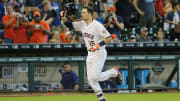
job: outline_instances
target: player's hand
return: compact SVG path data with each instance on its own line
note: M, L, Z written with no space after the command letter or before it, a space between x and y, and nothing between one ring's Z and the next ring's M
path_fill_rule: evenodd
M90 49L90 51L94 52L100 48L100 45L98 44L94 45L96 46L91 46Z

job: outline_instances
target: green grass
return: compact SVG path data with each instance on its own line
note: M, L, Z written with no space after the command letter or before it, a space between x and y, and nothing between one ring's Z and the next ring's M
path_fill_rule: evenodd
M180 93L155 93L153 94L105 94L105 95L108 100L109 101L180 101ZM95 95L90 95L84 94L86 95L67 95L51 96L40 96L24 97L0 97L0 101L98 101L98 100Z

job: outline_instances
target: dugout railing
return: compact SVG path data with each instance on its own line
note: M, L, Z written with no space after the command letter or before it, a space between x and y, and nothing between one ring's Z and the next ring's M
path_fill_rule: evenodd
M29 71L24 73L21 77L26 77L25 81L17 81L20 82L24 82L28 84L30 92L35 91L34 88L34 77L33 76L35 69L37 63L41 63L45 65L47 65L44 63L59 63L70 62L77 63L79 69L78 70L80 89L78 90L82 91L85 90L84 84L85 82L84 77L86 76L85 73L85 61L87 53L85 46L85 44L6 44L4 45L0 45L0 69L2 69L2 65L6 67L10 66L18 70L17 65L24 65L28 67ZM168 86L175 75L176 72L177 74L177 79L178 85L176 88L180 89L179 84L179 76L180 69L178 69L180 66L179 62L180 48L180 42L155 43L129 43L126 42L122 43L111 43L107 45L107 47L108 55L106 63L109 62L119 62L123 61L126 62L129 76L128 79L128 88L129 90L134 89L138 89L135 87L135 82L134 78L135 70L134 66L136 61L164 61L167 63L171 61L172 60L174 60L176 65L172 66L172 71L169 71L170 75L169 74L167 80L166 85ZM13 77L13 81L10 79L2 81L0 81L0 88L7 88L8 85L5 85L9 82L12 83L18 79L14 78ZM0 91L3 92L10 91L11 93L11 90L5 90L7 89ZM0 80L3 78L1 77L2 73L0 71ZM40 66L36 67L39 68L43 68ZM7 77L9 76L4 76Z
M85 69L85 63L86 57L84 56L69 56L63 57L63 56L61 57L1 57L0 60L0 64L12 64L23 63L27 63L28 67L28 84L29 92L34 92L34 73L35 63L57 63L62 62L60 63L67 62L77 62L79 66L79 91L83 91L85 90L84 87ZM108 56L106 60L106 62L109 62L114 61L112 62L126 61L128 64L128 85L128 90L138 89L136 87L135 89L134 71L133 62L136 61L157 61L161 60L166 61L175 60L176 62L176 67L174 67L173 71L170 71L171 73L168 79L167 80L167 85L168 87L169 83L173 77L172 78L177 71L177 84L178 82L177 90L180 90L180 74L179 76L180 70L180 55L137 55L133 56L129 55L131 56ZM0 91L3 92L8 92L6 91ZM2 84L1 82L0 84ZM11 92L10 90L9 92Z
M86 56L87 54L85 44L7 44L3 45L0 45L0 57L41 57L68 56ZM106 46L106 47L108 51L108 55L180 55L180 42L176 42L158 43L135 43L124 42L122 43L111 43L107 45Z

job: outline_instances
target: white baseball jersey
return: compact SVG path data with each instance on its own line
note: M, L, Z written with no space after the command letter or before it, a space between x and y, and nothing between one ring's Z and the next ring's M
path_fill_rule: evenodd
M88 81L91 86L96 93L98 92L102 92L102 90L99 84L99 81L103 81L107 80L111 77L113 77L118 74L117 73L115 69L112 69L108 71L104 72L102 72L103 67L107 56L107 53L105 49L105 46L101 46L99 50L97 50L94 52L88 51L88 54L86 61L87 73L87 75ZM93 20L88 26L85 21L83 21L73 22L73 26L75 30L80 31L83 33L84 40L87 48L87 50L90 50L90 47L95 45L100 42L104 40L104 38L111 37L110 33L104 28L104 26L95 20Z
M95 20L93 20L88 26L85 21L83 21L73 22L73 26L77 31L81 31L83 34L84 40L88 51L89 49L90 51L90 47L104 40L104 38L110 37L111 36L109 32L104 28L104 26L97 21ZM104 49L106 47L104 46L102 47L100 47L100 49Z

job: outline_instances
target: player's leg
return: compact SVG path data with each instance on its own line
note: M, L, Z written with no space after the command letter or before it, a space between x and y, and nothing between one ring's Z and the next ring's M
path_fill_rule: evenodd
M107 54L106 50L101 50L103 51L99 51L95 54L94 61L90 62L86 62L87 66L87 74L89 83L96 94L99 100L102 101L106 101L106 100L103 93L101 88L99 84L99 81L103 81L107 80L111 77L113 77L117 76L117 71L114 69L109 70L105 72L102 72L102 71L104 64L104 63L106 59Z
M117 73L116 69L113 68L104 72L102 72L103 67L107 56L107 53L105 49L101 51L102 52L97 55L93 64L93 68L91 69L95 69L93 71L97 73L95 73L97 78L95 78L99 81L105 81L112 77L116 77L118 73Z
M94 78L96 78L94 75L94 69L92 69L93 63L91 62L86 62L87 72L88 81L91 87L94 91L95 92L97 97L98 97L99 101L106 101L106 100L103 93L98 81Z

